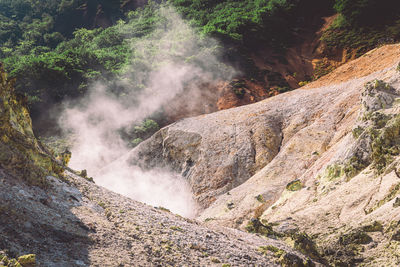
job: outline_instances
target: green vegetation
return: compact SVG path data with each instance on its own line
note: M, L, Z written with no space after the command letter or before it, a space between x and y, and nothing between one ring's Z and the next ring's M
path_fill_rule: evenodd
M23 0L12 1L0 0L0 57L11 77L17 78L17 90L27 96L32 108L33 116L39 114L41 106L45 106L62 101L66 97L81 97L86 91L92 81L108 81L126 72L126 66L130 64L143 68L143 58L135 51L134 42L150 35L163 19L158 11L158 5L154 1L134 11L125 12L120 6L124 1L116 1L96 0L92 1L78 0L27 1ZM248 46L272 44L278 47L287 46L292 40L292 30L298 26L298 18L306 16L316 6L325 6L319 1L259 0L255 1L237 1L229 0L221 1L198 0L194 1L180 0L169 0L172 5L203 34L215 36L228 44L236 43ZM141 88L143 84L130 83L135 91ZM103 25L97 22L97 13L102 14Z
M318 250L317 246L313 240L305 233L299 232L295 232L287 235L285 239L285 242L298 251L308 256L312 259L319 261L324 264L324 260Z
M371 224L367 225L362 228L363 231L368 232L381 232L383 231L383 227L382 223L378 221L375 221Z
M170 213L171 211L168 209L160 206L156 208L160 210L162 211Z
M64 170L51 154L44 150L43 146L38 142L33 133L31 122L28 111L26 107L26 100L23 96L15 94L14 87L14 81L7 78L7 75L0 66L0 167L4 168L17 177L20 177L30 184L40 186L47 189L50 185L46 177L52 176L64 178L63 174Z
M35 265L36 261L36 255L34 254L27 254L29 255L25 255L18 257L18 262L23 266Z
M394 19L398 18L400 9L400 2L396 0L336 0L334 7L338 12L342 14L346 22L352 25L362 26L377 25L381 25L390 22Z
M328 166L327 167L323 175L323 179L324 178L329 182L334 181L343 176L345 176L347 181L359 174L360 172L368 166L369 162L364 162L357 156L352 156L351 158L346 160L342 163L338 164L338 162Z
M364 131L365 129L362 127L360 126L358 126L352 130L353 137L356 139L358 139Z
M312 81L302 81L297 84L301 87L302 87L310 83Z
M344 175L343 167L338 164L333 164L326 167L325 175L328 180L328 181L332 181L338 178L339 178Z
M175 231L184 232L184 231L181 227L175 226L171 226L170 229Z
M319 78L328 74L334 70L334 68L327 60L318 61L315 67L314 72L312 79L315 80L319 79Z
M378 202L372 207L370 209L366 210L365 211L366 214L370 214L371 213L385 204L390 201L394 199L400 192L400 183L394 185L389 189L389 193L382 199ZM394 203L393 204L395 208L396 206L396 199Z
M60 102L66 97L78 97L83 95L91 82L110 80L123 70L132 54L129 41L133 42L133 39L149 34L157 21L155 14L155 5L148 5L144 10L128 12L125 20L120 20L114 25L105 29L101 28L88 29L84 23L69 23L65 16L70 16L70 8L76 8L78 0L68 4L69 8L65 7L67 1L61 1L57 7L57 1L47 1L53 4L49 14L55 13L53 17L42 12L48 10L47 6L34 6L39 14L44 14L42 20L33 19L31 24L26 25L22 22L13 20L13 24L22 27L20 31L13 28L6 31L13 32L14 40L0 34L0 41L2 48L0 56L11 77L17 78L17 90L26 95L33 109L33 115L40 111L40 105L48 107L52 103ZM50 44L42 40L42 36L58 36L58 39ZM68 29L58 32L57 21L62 21L64 25L70 25ZM0 11L11 9L3 5ZM11 10L9 22L15 15ZM26 17L37 15L27 13ZM6 27L3 21L0 29Z
M35 266L36 262L36 255L34 254L23 255L19 257L16 259L9 258L4 252L0 251L0 266L9 267L25 267Z
M227 39L244 42L248 43L250 41L248 37L252 36L254 40L257 35L265 41L270 42L267 38L272 32L276 32L280 29L288 29L285 27L279 28L280 24L287 25L287 22L282 15L290 11L292 7L288 1L270 1L266 0L250 1L240 1L224 0L220 1L198 0L194 1L182 0L172 0L171 2L177 7L178 11L184 15L194 25L201 28L203 33L221 37L221 39ZM285 30L279 34L281 39L286 39L283 37L289 33ZM281 16L277 16L279 12Z
M252 52L269 47L281 55L303 34L302 28L307 27L311 24L310 19L317 14L331 15L336 11L341 14L330 29L325 32L322 38L329 47L358 48L358 55L381 43L385 43L400 39L400 4L394 0L323 0L250 0L246 1L226 0L179 0L151 1L135 11L124 8L125 0L56 0L44 1L22 0L0 0L0 60L13 78L17 78L16 89L27 97L33 118L36 119L41 113L64 100L82 97L92 83L100 81L108 86L116 95L124 95L128 91L140 92L146 85L146 77L151 69L162 66L163 62L149 63L149 59L160 53L156 45L151 40L160 40L156 29L167 24L166 19L159 11L159 6L173 6L194 28L200 43L197 55L177 55L185 60L193 62L204 55L203 42L206 35L216 37L222 44L224 49L215 46L215 50L223 51L223 61L240 67L245 76L255 81L263 81L267 77L268 85L280 93L292 89L281 74L266 70L260 71L251 57ZM315 79L331 71L332 67L324 61L316 67ZM234 93L241 98L245 96L246 83L234 84ZM143 133L129 136L133 147L141 142ZM277 56L280 63L287 64L285 56ZM144 49L138 43L143 40L148 40ZM178 49L183 46L171 45ZM299 85L305 85L308 80ZM173 51L168 51L176 56Z
M130 141L130 145L131 147L135 147L158 131L160 128L159 124L154 120L150 119L146 119L140 123L134 125L122 130L121 133L123 138L129 141Z
M222 40L232 42L237 42L254 47L261 45L286 46L293 41L293 33L301 23L299 18L303 18L314 11L320 9L329 9L333 6L333 1L315 1L265 0L242 1L228 0L220 0L216 1L204 0L172 0L170 1L185 18L189 20L191 24L201 29L203 33L218 37Z
M323 34L322 39L331 49L341 48L354 49L357 57L371 49L382 44L394 42L400 40L400 2L395 0L336 0L334 7L336 11L340 14L331 27ZM350 52L347 56L351 56Z
M159 125L155 121L150 119L146 119L142 124L138 126L134 126L133 131L138 135L145 135L150 131L155 131L159 130Z
M213 263L221 263L221 261L220 260L216 258L212 258L211 261Z
M268 251L273 253L275 257L279 258L286 253L285 251L276 247L272 245L267 245L269 246L262 246L258 249L261 253L266 254L267 254Z
M262 203L265 203L265 199L264 199L263 195L259 194L261 195L258 195L254 198L258 199L256 200Z
M393 202L393 207L395 208L400 207L400 199L398 196L395 200L394 204Z
M364 232L360 230L356 230L350 233L341 235L339 239L339 243L342 245L359 244L367 244L371 242L373 240L372 239L369 235Z
M250 220L245 228L247 232L259 234L268 237L275 237L278 235L279 237L279 234L274 231L271 225L262 223L258 218L254 218Z
M295 180L293 181L288 184L287 183L286 189L290 191L298 191L302 189L303 187L303 185L300 180Z
M373 167L377 170L378 174L381 174L389 164L393 162L395 156L398 156L400 153L400 144L399 140L400 132L400 115L397 115L387 123L386 127L378 131L374 131L371 135L372 141L372 161Z
M141 125L137 125L132 127L131 134L131 138L133 139L132 143L139 142L140 144L139 140L143 140L146 139L152 135L161 128L159 126L156 121L149 119L147 119L143 121Z
M282 266L287 266L287 267L291 266L302 267L315 266L315 264L309 259L304 260L304 261L299 257L296 255L279 248L272 245L268 245L266 246L262 246L258 248L258 251L263 254L266 255L271 252L276 259L277 259L276 262L280 264Z

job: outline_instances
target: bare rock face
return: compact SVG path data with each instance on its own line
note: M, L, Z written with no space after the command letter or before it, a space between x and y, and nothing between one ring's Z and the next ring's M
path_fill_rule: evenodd
M183 120L163 129L153 137L132 151L130 160L132 164L140 164L144 166L168 166L181 173L190 182L194 194L203 207L207 207L220 195L246 182L251 176L263 174L266 166L268 170L261 179L274 183L281 188L291 181L299 178L312 162L318 158L315 154L325 152L329 143L337 135L336 130L340 123L344 123L351 119L356 117L355 111L343 110L344 106L355 106L358 102L358 96L356 90L342 90L339 86L330 90L322 87L318 90L299 90L285 94L251 105L193 118ZM259 194L270 195L266 192L260 191L255 196L246 196L252 199ZM267 190L279 190L274 185ZM264 189L255 185L260 190Z
M160 131L147 141L143 143L131 153L129 160L133 165L137 164L145 168L168 167L182 174L190 182L194 196L203 207L207 207L215 200L217 196L227 192L243 183L272 160L279 151L282 140L281 126L283 122L279 117L279 110L275 111L277 117L267 116L251 106L233 110L224 111L204 116L183 120L165 128Z
M212 225L222 225L259 232L254 226L255 221L258 229L266 227L282 238L297 232L306 233L315 242L320 254L328 263L343 266L352 266L362 263L368 266L398 266L399 224L400 218L397 209L400 205L400 157L400 74L396 64L358 78L311 89L301 89L274 97L255 104L180 121L163 129L150 139L131 152L130 161L145 168L149 166L159 166L173 169L187 178L198 201L204 209L198 218ZM364 64L384 53L388 58L399 53L399 44L375 50L359 59ZM340 78L341 67L330 76Z

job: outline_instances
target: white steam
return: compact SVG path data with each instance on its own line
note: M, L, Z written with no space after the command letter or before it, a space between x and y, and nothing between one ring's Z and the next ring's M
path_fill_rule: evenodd
M124 159L124 155L130 150L129 145L121 138L120 131L123 127L128 127L143 120L163 108L170 108L173 99L183 94L188 107L198 105L203 84L216 84L222 79L228 79L233 74L231 70L219 62L215 54L218 49L217 43L213 40L201 37L190 27L171 8L163 6L158 12L163 19L153 33L141 39L129 39L132 45L133 57L131 64L125 69L123 77L113 83L124 89L122 93L111 93L113 89L101 84L94 85L85 99L74 105L69 104L61 116L60 123L65 130L74 134L73 144L71 148L72 156L70 167L80 170L86 169L89 175L94 177L96 183L132 198L156 206L162 206L187 217L194 216L196 208L188 185L181 176L160 170L143 171L136 166L132 166ZM129 29L129 23L121 26L121 32L126 34Z

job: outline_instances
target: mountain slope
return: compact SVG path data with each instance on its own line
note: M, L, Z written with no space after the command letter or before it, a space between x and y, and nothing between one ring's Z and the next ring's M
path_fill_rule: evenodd
M36 139L32 131L30 118L22 98L15 96L13 87L14 81L7 78L4 72L0 70L0 223L0 265L11 266L40 266L216 266L223 264L227 266L280 266L315 266L315 262L280 241L258 237L243 232L221 227L206 227L198 222L186 219L171 213L164 208L154 208L111 192L94 184L81 172L79 176L65 165L68 161L68 152L64 158L55 159Z
M400 179L398 175L399 145L399 123L400 75L397 65L400 45L392 45L377 49L355 61L338 69L330 75L305 88L277 96L251 105L193 118L185 119L165 128L131 152L131 163L141 162L142 166L157 166L173 168L187 178L197 199L204 209L199 218L211 224L220 224L243 229L253 219L258 219L282 232L300 231L311 235L326 259L331 263L353 265L360 262L378 266L383 263L397 265L398 215L397 208ZM379 58L382 62L375 64Z

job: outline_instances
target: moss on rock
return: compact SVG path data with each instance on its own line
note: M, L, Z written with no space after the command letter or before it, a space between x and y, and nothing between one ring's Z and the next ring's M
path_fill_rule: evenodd
M246 227L246 230L250 233L255 233L268 237L275 236L279 235L279 234L275 232L269 224L264 224L257 218L252 218L248 223Z
M327 166L325 173L325 177L330 181L332 181L338 178L339 178L344 175L344 171L342 166L338 164L334 164Z
M393 207L395 208L400 207L400 199L398 196L395 200L394 204L393 202Z
M48 187L46 177L50 175L54 176L63 177L63 168L35 137L32 128L32 124L26 104L26 97L18 95L14 92L14 86L15 80L8 79L6 74L0 65L0 166L5 169L11 174L17 177L21 177L30 184L44 187Z
M36 263L36 255L34 254L29 254L27 255L19 256L18 261L23 267L30 266L34 266Z
M286 189L290 191L298 191L302 189L303 187L303 185L300 180L295 180L293 181L288 184L287 183Z
M398 156L400 153L400 113L393 118L386 123L388 124L371 138L373 138L371 146L372 150L372 163L378 174L381 174L389 164L393 162L394 156Z
M18 257L18 259L14 259L7 256L5 252L0 251L0 266L3 267L32 267L36 266L36 255L34 254L29 254Z
M266 246L262 246L258 248L258 251L266 255L271 252L275 258L277 258L276 262L285 267L311 267L316 265L309 259L304 260L292 253L290 253L284 250L279 248L272 245L268 245Z
M379 232L383 231L383 227L382 223L378 221L375 221L371 224L367 225L362 228L363 231L368 232Z
M346 160L342 163L335 163L328 166L325 170L325 171L321 177L322 178L326 179L328 182L335 181L340 178L344 176L346 177L347 181L354 177L367 167L367 164L363 162L360 158L356 156L352 156L351 158Z
M290 244L293 248L314 260L324 263L324 260L318 250L317 246L313 240L305 233L297 232L291 234L286 238L286 242Z
M372 238L362 230L355 230L355 231L345 234L341 235L339 238L339 243L342 245L347 245L356 244L358 245L363 244L367 244L371 242L372 240Z
M278 258L279 258L287 252L282 249L278 248L272 245L267 245L269 246L262 246L258 248L258 252L259 251L264 254L267 254L268 251L273 253L274 256Z
M362 128L364 127L358 126L352 130L353 137L356 139L359 138L364 131L366 129Z
M394 199L400 192L400 183L397 184L392 186L389 191L389 194L387 195L371 208L367 210L366 209L366 214L370 214L371 213L375 210L379 208L388 202Z

